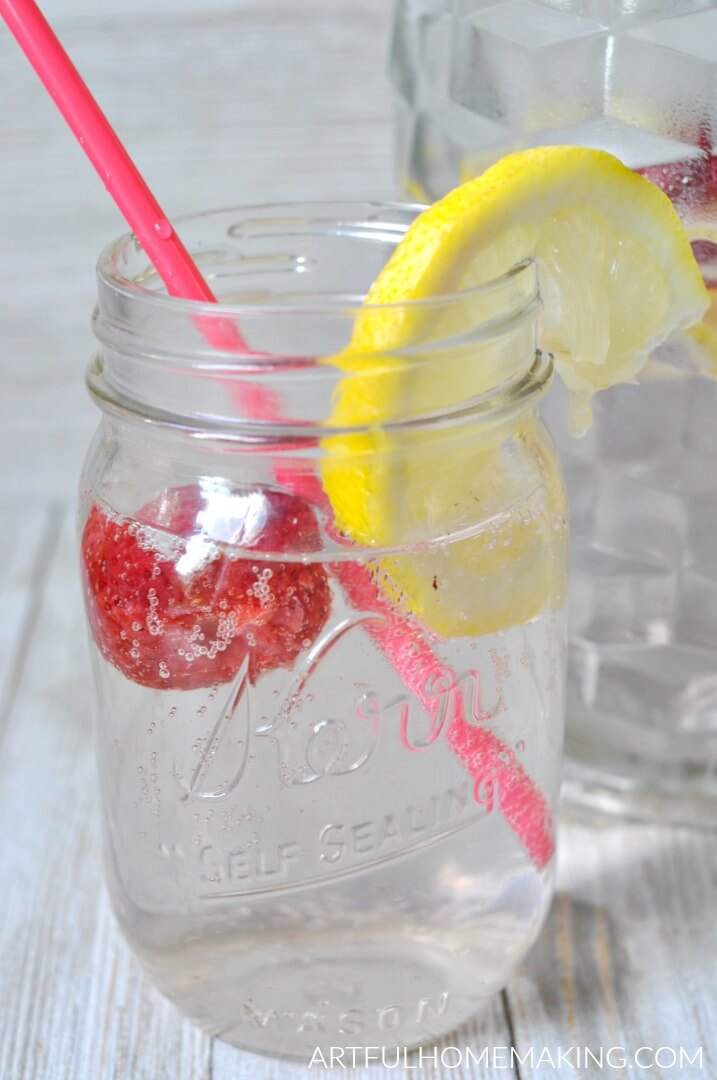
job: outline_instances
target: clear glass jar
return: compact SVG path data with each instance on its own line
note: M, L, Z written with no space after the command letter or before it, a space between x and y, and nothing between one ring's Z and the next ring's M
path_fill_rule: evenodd
M543 144L577 144L606 149L660 186L673 201L688 229L706 281L716 299L700 328L669 341L643 369L637 386L618 386L596 397L592 431L581 441L567 435L564 402L557 386L547 400L546 419L559 447L569 495L572 539L566 793L601 809L684 823L717 824L717 480L717 180L715 132L717 128L717 3L713 0L675 0L641 3L569 0L397 0L391 66L395 94L398 167L402 190L432 200L515 149Z
M453 1029L504 984L540 930L550 895L563 720L565 533L563 494L554 452L536 408L552 371L536 347L538 300L535 267L526 263L489 286L423 303L418 337L400 355L375 357L357 373L325 360L348 344L362 296L416 213L408 207L340 205L256 208L200 215L181 222L183 238L219 295L219 307L168 299L133 239L124 237L101 255L95 330L102 346L88 373L89 388L104 415L88 458L81 491L81 553L97 698L96 740L104 811L106 876L117 919L134 951L161 991L200 1026L245 1049L307 1060L317 1045L411 1046ZM348 387L381 396L397 371L404 380L386 425L336 424L336 402ZM366 539L358 540L357 508L367 491L371 500ZM352 538L337 529L339 506ZM237 330L250 352L236 351Z

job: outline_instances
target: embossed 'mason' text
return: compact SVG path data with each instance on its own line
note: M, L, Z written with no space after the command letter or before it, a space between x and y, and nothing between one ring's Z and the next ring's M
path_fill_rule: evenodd
M333 1028L346 1035L356 1035L369 1028L376 1028L380 1031L397 1031L408 1025L420 1028L445 1015L449 1006L449 993L444 991L433 998L423 998L409 1006L393 1003L371 1009L355 1006L333 1013L321 1008L312 1008L301 1011L261 1010L252 1000L242 1004L242 1020L244 1025L278 1032L315 1033L324 1033Z

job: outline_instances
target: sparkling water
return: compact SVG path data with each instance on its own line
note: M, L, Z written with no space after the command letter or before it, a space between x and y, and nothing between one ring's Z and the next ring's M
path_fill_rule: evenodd
M544 848L538 859L529 839L540 833L551 844L562 735L563 615L544 613L526 624L478 638L414 639L407 620L397 626L412 639L392 644L415 652L429 647L437 665L411 692L380 644L390 616L349 602L340 582L367 572L350 561L331 569L331 613L319 636L288 669L265 671L251 684L243 668L232 684L186 691L149 689L129 680L94 648L99 704L98 751L105 810L107 880L123 932L160 989L202 1027L248 1049L308 1060L316 1045L408 1045L434 1039L472 1015L506 980L539 931L551 891L552 861ZM513 782L528 797L509 820L503 802L517 808ZM437 701L432 718L420 704L428 693Z

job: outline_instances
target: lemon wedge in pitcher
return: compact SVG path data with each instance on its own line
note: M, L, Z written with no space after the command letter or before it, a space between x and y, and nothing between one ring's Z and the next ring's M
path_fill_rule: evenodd
M440 352L431 353L430 340L459 340L466 327L466 307L474 326L491 317L491 292L472 288L494 281L528 258L536 261L544 310L541 345L553 354L556 368L573 395L572 426L577 430L589 424L591 393L634 378L652 350L676 329L694 325L707 307L707 294L685 230L665 194L604 151L575 147L548 147L513 153L430 207L415 220L370 289L347 349L327 361L342 369L329 425L366 430L326 437L322 477L338 528L357 544L385 548L411 544L425 537L455 537L427 551L383 555L376 561L385 592L441 636L475 635L518 624L563 601L564 580L545 558L545 529L554 530L562 513L561 485L539 425L521 418L508 438L504 425L466 425L465 435L384 428L408 414L421 416L450 403L469 398L488 391L508 360L482 345L456 351L442 364ZM441 309L441 327L430 325L439 307L414 302L464 292L461 303ZM536 463L536 501L525 500L527 460ZM487 525L463 539L460 530L475 514ZM509 445L530 451L518 460Z

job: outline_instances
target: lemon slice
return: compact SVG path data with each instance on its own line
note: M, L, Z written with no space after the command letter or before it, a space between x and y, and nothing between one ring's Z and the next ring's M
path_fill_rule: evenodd
M520 623L563 600L564 584L555 537L564 516L561 485L539 425L533 415L502 423L469 424L441 433L390 428L391 422L445 407L488 391L507 364L506 348L524 357L525 342L483 343L476 363L474 345L440 352L440 340L459 341L463 332L492 315L490 292L468 290L501 277L529 256L537 261L544 307L543 344L553 353L557 369L576 399L573 428L587 426L591 392L634 378L652 350L675 329L696 323L707 306L707 295L685 231L665 194L605 152L577 147L548 147L511 154L419 215L371 288L346 351L328 361L343 370L329 424L367 430L324 439L323 480L339 528L354 541L369 546L419 545L417 550L382 557L378 562L383 589L436 633L447 637L483 633ZM443 310L436 327L436 307L409 303L463 291L463 300ZM421 552L421 542L441 536L447 540ZM480 518L486 526L467 536L469 522Z
M545 147L510 154L477 178L461 186L419 216L368 293L367 306L422 299L493 280L529 255L538 259L544 306L543 344L553 352L559 372L570 388L583 395L633 378L653 348L674 329L697 323L707 305L706 291L684 227L666 195L607 152L579 147ZM354 351L392 351L416 336L421 313L404 308L358 319L352 344Z

